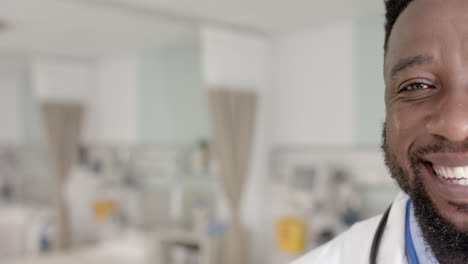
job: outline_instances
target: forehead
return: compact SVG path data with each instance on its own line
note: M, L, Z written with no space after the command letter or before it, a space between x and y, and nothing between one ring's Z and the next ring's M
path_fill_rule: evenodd
M403 58L420 55L431 56L436 60L446 56L458 54L465 54L468 59L468 1L464 0L414 0L400 16L397 20L390 36L386 55L384 68L386 81L389 78L390 68Z

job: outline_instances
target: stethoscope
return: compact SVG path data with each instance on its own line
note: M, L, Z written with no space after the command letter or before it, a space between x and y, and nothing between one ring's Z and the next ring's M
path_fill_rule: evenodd
M376 261L378 252L384 231L388 218L391 207L390 205L382 217L377 227L373 240L370 253L369 260L369 264L376 264ZM411 201L408 201L407 205L406 214L405 240L406 248L410 264L417 264L419 263L416 255L413 243L409 229L408 230L409 224L409 212Z
M384 231L388 218L391 207L390 205L382 217L375 232L372 244L370 254L370 264L376 264L377 255L380 245Z

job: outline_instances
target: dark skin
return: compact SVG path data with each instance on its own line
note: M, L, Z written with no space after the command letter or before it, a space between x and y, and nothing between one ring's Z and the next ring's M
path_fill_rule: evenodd
M413 198L418 220L422 226L423 234L434 252L440 263L467 263L468 253L468 185L468 149L468 0L414 0L399 17L390 36L384 66L386 116L386 154L389 167L402 188ZM434 171L436 167L450 172L455 181L447 181Z
M421 179L424 184L426 193L442 217L452 224L460 231L468 232L468 201L468 187L441 181L432 170L432 165L453 168L468 166L468 148L466 148L468 136L468 0L415 0L399 17L390 36L388 48L385 56L384 73L385 82L386 123L388 151L396 158L396 162L407 172L409 186L414 182L415 169L419 170ZM435 151L421 155L411 168L410 155L419 149L435 145L444 146Z
M389 39L384 66L386 116L383 147L387 164L393 176L405 192L412 198L415 214L425 239L440 264L468 263L468 0L413 0L398 18Z

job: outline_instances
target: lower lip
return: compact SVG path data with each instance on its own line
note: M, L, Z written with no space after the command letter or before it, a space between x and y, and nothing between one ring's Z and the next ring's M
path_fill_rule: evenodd
M430 183L436 187L441 194L449 200L456 201L468 201L468 186L464 186L455 184L445 181L441 179L434 173L431 165L425 164L426 171L427 171L430 177Z

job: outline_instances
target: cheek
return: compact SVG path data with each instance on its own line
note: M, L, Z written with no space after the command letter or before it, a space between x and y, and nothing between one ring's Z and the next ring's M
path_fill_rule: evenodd
M409 161L409 154L411 147L417 143L416 141L420 133L421 127L424 127L423 118L419 118L414 112L407 109L391 109L387 114L387 142L389 150L396 156L400 163L404 167L408 168L410 164Z
M401 145L411 138L411 133L412 129L411 125L415 123L410 122L405 118L401 119L401 115L394 114L387 120L388 124L388 130L389 130L392 137L396 142L393 142L399 145Z
M404 137L401 128L401 124L399 119L394 116L388 116L386 122L387 138L386 138L388 150L389 150L391 154L395 156L399 161L401 163L404 151L402 150L405 148L406 142L404 141Z

